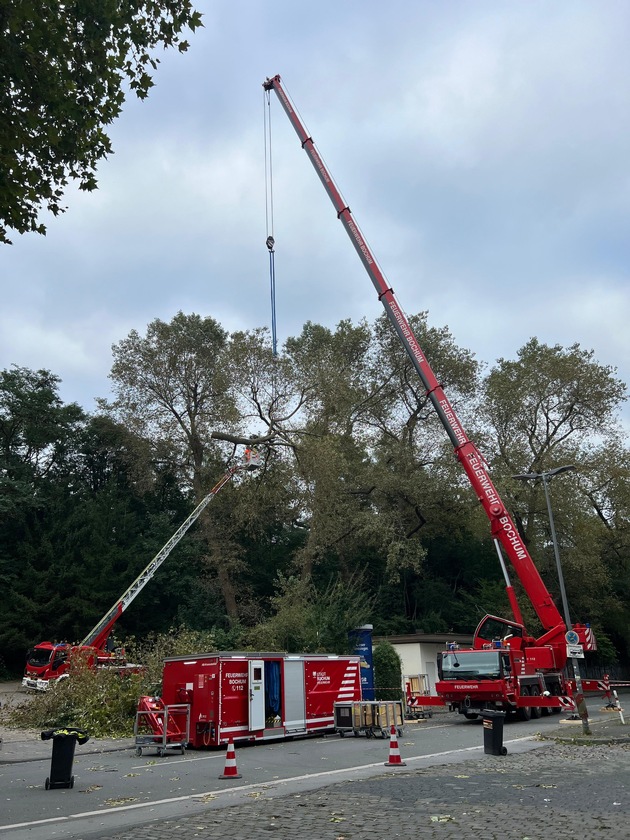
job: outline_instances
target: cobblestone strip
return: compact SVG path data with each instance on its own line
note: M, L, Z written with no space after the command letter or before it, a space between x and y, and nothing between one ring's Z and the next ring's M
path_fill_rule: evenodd
M255 793L251 803L211 808L199 816L151 822L112 836L108 840L167 840L181 836L203 840L250 840L271 835L279 840L422 840L429 838L468 840L549 840L556 837L594 840L607 834L620 840L630 835L630 746L585 746L553 745L546 749L507 757L484 756L473 760L414 771L395 771L364 781L342 782L308 793L270 798L266 792Z

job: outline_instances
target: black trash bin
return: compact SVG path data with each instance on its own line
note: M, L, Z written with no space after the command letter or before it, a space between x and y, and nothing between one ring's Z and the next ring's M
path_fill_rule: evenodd
M54 788L72 788L74 784L74 778L72 771L76 743L83 744L89 740L89 735L83 730L75 728L59 728L41 732L41 740L53 740L53 745L50 774L45 783L46 790Z
M484 709L482 712L484 736L484 753L503 756L507 754L507 750L503 745L503 726L506 713L502 711Z

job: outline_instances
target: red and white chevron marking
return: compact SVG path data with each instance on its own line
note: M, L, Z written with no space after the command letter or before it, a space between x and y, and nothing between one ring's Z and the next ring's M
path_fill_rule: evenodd
M355 662L350 662L346 667L337 696L337 701L349 701L356 699L357 679L360 685L359 664Z
M597 644L592 630L590 627L586 627L584 636L585 638L584 645L584 649L590 651L597 650Z

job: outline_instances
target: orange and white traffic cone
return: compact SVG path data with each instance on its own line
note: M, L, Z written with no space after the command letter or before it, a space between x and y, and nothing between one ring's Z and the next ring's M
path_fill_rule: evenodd
M390 744L389 757L388 761L384 763L384 766L406 766L406 763L401 760L401 758L397 740L396 727L392 724L390 735Z
M226 758L226 762L223 774L218 777L220 779L238 779L242 778L242 775L238 773L236 763L233 739L230 737L227 748Z

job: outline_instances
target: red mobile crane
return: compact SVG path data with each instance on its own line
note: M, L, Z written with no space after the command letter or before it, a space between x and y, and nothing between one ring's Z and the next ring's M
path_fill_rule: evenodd
M374 286L387 315L421 380L428 396L454 448L455 455L461 464L490 522L513 614L512 620L487 615L476 628L472 650L447 650L438 660L440 678L436 686L439 703L448 705L469 717L474 717L484 708L517 710L522 718L545 711L558 710L564 705L563 696L570 693L570 683L564 672L568 656L565 623L540 576L507 510L489 476L486 463L473 442L469 439L418 343L409 323L342 196L282 85L280 75L263 82L264 91L274 91L298 136ZM527 633L499 546L505 551L545 631L535 639ZM568 635L571 640L587 649L595 649L594 635L587 625L575 624ZM578 691L578 706L583 719L588 714ZM423 705L430 699L422 697Z
M77 646L66 643L40 642L28 651L25 673L21 684L29 689L45 690L61 679L67 678L72 658L77 654L82 655L91 667L107 667L123 672L137 670L140 666L127 663L123 651L109 649L108 640L115 624L122 614L152 578L156 572L217 493L240 471L257 469L259 457L248 448L243 462L229 467L220 480L202 500L119 599Z

